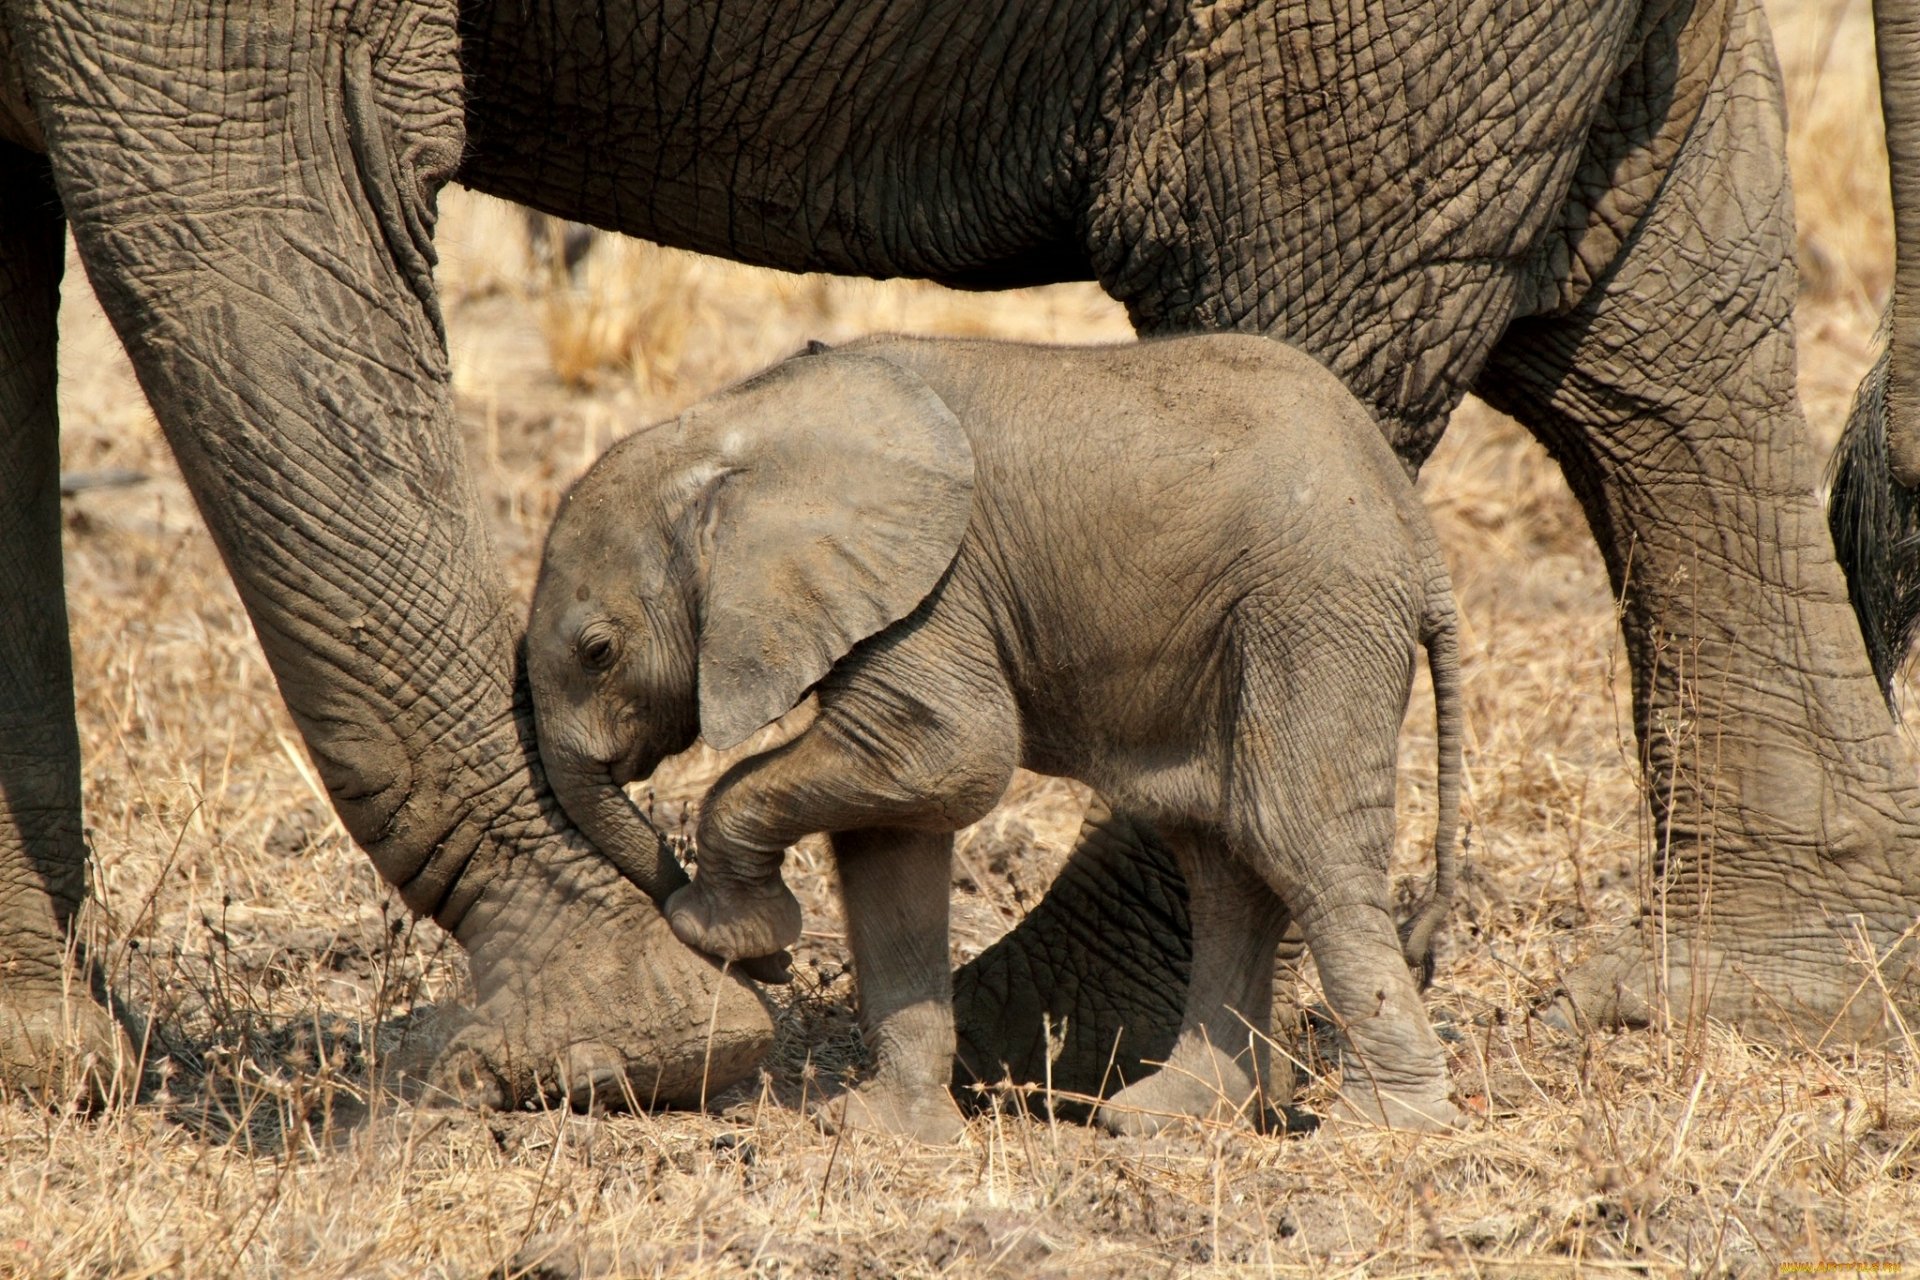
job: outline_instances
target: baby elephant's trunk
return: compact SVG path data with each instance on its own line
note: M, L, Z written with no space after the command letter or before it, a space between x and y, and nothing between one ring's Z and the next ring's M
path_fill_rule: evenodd
M1462 766L1462 727L1457 619L1450 580L1436 550L1431 568L1420 639L1427 654L1435 701L1437 759L1436 818L1434 845L1435 874L1431 891L1402 927L1403 954L1423 991L1430 983L1434 972L1433 955L1436 938L1449 913L1458 878L1459 860L1458 820Z

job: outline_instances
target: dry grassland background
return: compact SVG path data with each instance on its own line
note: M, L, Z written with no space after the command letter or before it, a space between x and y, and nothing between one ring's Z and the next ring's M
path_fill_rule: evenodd
M817 1136L790 1102L832 1087L859 1060L830 875L815 851L795 854L787 872L807 903L809 932L767 1083L704 1115L405 1114L348 1126L385 1027L412 1005L458 997L464 966L434 928L413 927L329 814L234 595L117 347L75 270L63 321L64 466L72 472L139 471L151 480L69 499L66 547L95 892L84 930L116 993L150 1025L151 1084L140 1102L86 1118L0 1105L0 1275L373 1276L536 1274L891 1276L1773 1274L1785 1263L1920 1263L1920 1098L1912 1050L1852 1054L1748 1045L1724 1031L1563 1038L1526 1017L1529 997L1634 909L1646 842L1610 599L1599 559L1557 471L1517 427L1473 403L1461 411L1420 485L1450 554L1463 607L1472 865L1433 996L1461 1091L1483 1099L1491 1119L1459 1137L1413 1137L1347 1130L1283 1140L1230 1131L1137 1144L991 1109L951 1151ZM611 440L815 339L894 330L1082 341L1126 338L1124 317L1091 286L981 295L762 272L609 239L570 284L530 261L518 211L458 191L445 197L443 268L456 388L473 458L516 589L525 592L558 493ZM1815 434L1830 444L1870 353L1891 256L1866 3L1781 3L1774 6L1794 111L1793 153L1803 230L1802 383ZM1071 840L1085 796L1070 784L1023 777L1001 810L965 835L955 906L957 959L976 953L1038 896ZM1409 716L1402 770L1401 869L1418 873L1432 806L1430 718L1424 699ZM696 752L652 796L659 821L677 826L718 763Z

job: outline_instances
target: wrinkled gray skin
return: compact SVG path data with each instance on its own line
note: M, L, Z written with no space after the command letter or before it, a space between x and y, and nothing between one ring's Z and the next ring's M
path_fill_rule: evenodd
M738 960L771 955L799 940L802 909L779 874L785 850L809 833L830 832L875 1075L828 1115L933 1142L957 1138L963 1121L947 1087L956 1046L947 937L953 831L990 811L1018 766L1082 779L1166 833L1190 892L1194 955L1180 1032L1165 1068L1126 1085L1101 1112L1107 1127L1132 1133L1257 1107L1267 1079L1275 948L1297 921L1355 1051L1344 1102L1353 1113L1404 1128L1456 1125L1442 1048L1420 1005L1390 912L1396 745L1418 647L1433 663L1441 759L1435 893L1413 928L1422 962L1453 877L1459 770L1458 666L1451 588L1425 512L1370 416L1330 374L1299 352L1260 337L1220 335L1090 350L888 338L794 359L615 446L569 494L550 533L528 628L527 663L546 774L565 807L598 843L621 839L603 818L612 793L700 735L717 748L736 745L818 689L818 715L789 742L735 765L702 804L697 874L665 906L675 934L702 951Z
M65 927L84 884L77 759L58 552L52 310L64 226L135 364L343 822L407 902L454 932L473 958L481 1005L442 1057L436 1079L499 1101L632 1079L636 1095L682 1097L743 1070L768 1037L753 993L674 943L653 904L675 879L649 835L611 856L651 877L644 893L590 847L552 801L532 746L516 628L459 444L432 273L433 194L447 177L594 224L756 262L975 285L1091 276L1126 303L1141 330L1237 329L1285 338L1330 366L1374 411L1403 460L1417 465L1469 388L1521 419L1564 466L1619 591L1658 860L1647 913L1568 976L1569 996L1597 1022L1710 1012L1758 1032L1856 1040L1885 1034L1882 988L1906 1002L1914 989L1904 949L1868 975L1851 958L1860 943L1888 951L1920 910L1920 805L1913 760L1882 703L1823 521L1793 376L1793 246L1779 79L1756 0L1377 0L1364 7L1133 0L988 6L961 0L716 5L712 0L293 0L231 8L202 0L0 0L0 653L0 963L0 1050L8 1080L61 1088L42 1068L66 1021L97 1051L115 1043L103 1012L65 995ZM1070 1028L1056 1078L1096 1087L1111 1050L1150 1057L1177 1029L1188 947L1180 878L1137 823L1100 821L1026 925L956 980L964 1069L1039 1074L1043 1012ZM1894 151L1914 155L1917 76L1886 77ZM1911 60L1920 40L1911 11L1884 5L1882 54ZM1895 198L1905 263L1920 196L1907 178ZM1918 305L1902 274L1896 319Z

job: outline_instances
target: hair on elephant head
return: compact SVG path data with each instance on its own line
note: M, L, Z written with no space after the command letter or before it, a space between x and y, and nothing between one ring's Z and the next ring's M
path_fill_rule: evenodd
M792 360L616 445L567 495L555 524L534 597L528 651L542 761L563 807L622 868L635 862L649 892L663 899L681 880L650 857L658 842L637 838L639 816L620 788L701 737L716 748L732 747L785 713L854 645L912 611L945 574L969 520L974 462L965 434L941 399L915 375L875 356L837 353Z

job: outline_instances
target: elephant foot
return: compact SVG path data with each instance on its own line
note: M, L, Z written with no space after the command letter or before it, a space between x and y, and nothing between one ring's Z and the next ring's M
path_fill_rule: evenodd
M707 876L699 876L669 897L665 910L673 932L682 942L706 954L737 961L775 955L796 943L801 935L802 909L796 897L776 875L765 888L748 891L711 885Z
M822 1104L814 1113L815 1122L826 1132L863 1131L910 1139L930 1145L953 1145L965 1131L965 1120L946 1087L938 1085L915 1086L877 1079L845 1092L841 1097Z
M1358 1123L1405 1132L1445 1133L1465 1128L1469 1115L1448 1098L1412 1098L1367 1088L1363 1084L1360 1089L1344 1088L1331 1113L1332 1120Z
M81 992L55 988L45 992L16 988L0 996L0 1093L19 1093L50 1107L95 1107L117 1096L134 1081L136 1056L110 1012Z
M430 1102L500 1108L564 1101L576 1107L695 1106L750 1074L772 1044L772 1019L760 996L735 973L679 944L651 901L595 858L558 869L558 881L538 881L492 895L471 911L460 932L473 957L477 1003L430 1019L391 1062L397 1087ZM566 883L567 875L592 876L593 884Z
M1117 1136L1150 1137L1175 1127L1205 1124L1228 1124L1251 1128L1263 1113L1263 1094L1253 1074L1248 1053L1232 1055L1206 1044L1182 1041L1162 1069L1114 1094L1098 1110L1098 1123Z
M1542 1003L1541 1017L1569 1031L1599 1028L1685 1027L1709 1018L1730 1024L1755 1037L1796 1039L1811 1046L1878 1043L1898 1036L1901 1023L1891 1004L1913 1012L1919 950L1912 937L1863 915L1837 913L1831 918L1808 919L1818 907L1802 901L1751 914L1716 905L1710 934L1696 923L1648 918L1626 928L1569 971Z

